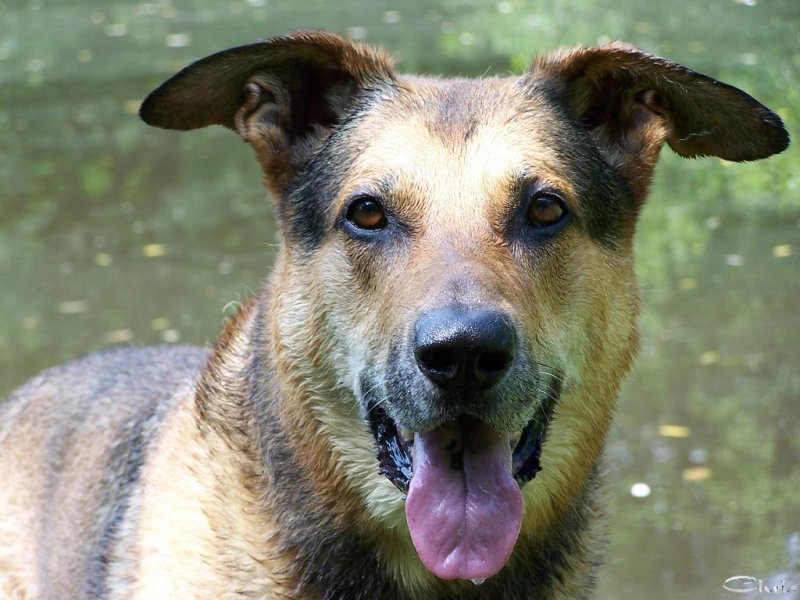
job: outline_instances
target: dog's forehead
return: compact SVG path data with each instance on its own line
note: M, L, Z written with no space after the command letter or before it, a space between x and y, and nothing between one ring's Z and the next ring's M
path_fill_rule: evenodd
M545 179L556 185L570 187L561 174L568 171L568 158L555 141L571 137L570 129L557 110L546 99L527 94L516 79L467 79L449 80L411 77L401 80L398 94L381 102L364 115L359 145L364 148L353 163L350 180L356 184L362 178L392 179L416 187L433 188L446 186L450 189L491 189L522 177Z

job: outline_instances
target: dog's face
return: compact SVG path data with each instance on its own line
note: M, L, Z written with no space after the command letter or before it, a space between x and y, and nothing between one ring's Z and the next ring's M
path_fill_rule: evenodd
M500 432L520 432L561 386L579 376L588 327L600 338L607 338L608 315L627 348L636 310L629 251L636 206L612 172L591 156L596 153L575 125L560 115L557 106L516 79L473 82L424 80L400 82L395 93L382 99L334 143L334 151L351 155L327 217L327 283L338 302L326 308L347 356L347 374L368 410L375 405L406 431L427 431L465 415L478 418ZM604 339L604 347L620 361L619 343ZM600 287L595 282L605 278L612 284Z
M618 387L636 350L637 296L633 270L632 237L660 147L665 142L685 156L712 154L732 160L749 160L780 151L788 142L778 119L744 93L623 45L548 55L519 79L447 80L396 76L383 55L328 34L303 33L222 53L191 66L156 92L143 107L143 118L157 125L186 129L217 122L234 128L255 148L276 201L284 242L274 301L286 374L317 396L307 400L376 517L393 523L404 499L408 528L422 562L441 579L482 579L496 573L508 560L520 531L532 535L584 485L600 451ZM375 445L381 470L400 492L376 476ZM534 485L525 486L544 465Z
M520 487L537 473L542 442L562 391L567 398L579 387L598 388L592 379L602 378L614 389L633 355L637 298L629 247L638 205L576 124L565 118L556 101L526 80L441 81L400 79L391 93L385 93L333 135L306 176L312 181L331 178L324 172L315 173L316 165L338 165L340 180L310 220L324 222L315 250L305 254L314 265L315 281L325 293L314 296L315 312L326 315L334 350L336 378L352 390L381 447L383 472L403 491L410 491L405 511L421 557L439 577L481 579L494 573L508 558L522 518ZM507 524L497 545L478 540L480 533L466 532L464 547L440 549L439 539L429 539L431 505L445 501L458 511L468 504L482 508L467 529L481 530ZM598 430L606 426L608 393L581 399L579 409L592 416ZM487 498L453 491L447 472L463 471L473 484L494 490ZM573 430L569 433L596 440L601 432ZM510 514L498 521L495 500ZM434 467L423 471L422 448ZM463 523L445 526L448 538ZM437 461L450 463L447 469L436 468Z

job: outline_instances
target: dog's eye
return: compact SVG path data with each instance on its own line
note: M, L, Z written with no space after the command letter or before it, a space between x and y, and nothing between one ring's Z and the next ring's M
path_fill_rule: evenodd
M552 193L540 193L534 195L530 201L527 212L527 217L530 224L536 227L546 227L557 224L566 217L567 211L564 202Z
M356 227L365 230L375 230L384 228L387 223L387 218L383 207L377 199L367 196L355 198L348 208L346 215L346 219Z

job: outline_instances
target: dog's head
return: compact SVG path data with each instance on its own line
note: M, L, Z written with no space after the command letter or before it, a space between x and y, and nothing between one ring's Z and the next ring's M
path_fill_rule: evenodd
M712 155L733 161L754 160L783 150L789 141L779 118L745 93L683 67L621 44L542 55L522 77L470 80L399 76L383 53L320 31L299 33L222 52L189 66L153 93L141 108L145 122L185 130L218 123L233 129L254 147L275 201L284 242L273 297L278 362L286 379L293 378L330 438L330 444L378 517L391 521L406 494L405 513L413 541L424 564L440 578L481 579L495 574L507 561L521 528L535 530L579 493L599 454L618 386L637 348L637 294L633 270L632 237L662 143L685 157ZM376 475L375 443L382 472L403 492L394 491ZM541 468L545 468L536 484L519 491Z

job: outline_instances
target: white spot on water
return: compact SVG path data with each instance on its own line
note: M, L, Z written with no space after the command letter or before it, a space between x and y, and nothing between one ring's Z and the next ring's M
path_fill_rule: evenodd
M115 23L108 25L105 29L105 34L110 37L122 37L128 34L128 26L123 23Z
M743 266L744 262L744 258L740 255L736 254L732 254L727 256L726 261L729 266L735 267L739 267Z
M165 39L165 43L167 47L174 48L187 47L191 42L191 37L189 33L173 33L167 35Z
M365 40L367 36L367 31L365 27L359 26L353 26L347 29L347 36L352 40Z

